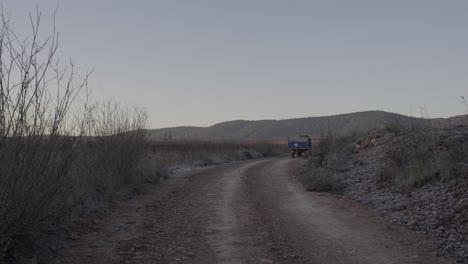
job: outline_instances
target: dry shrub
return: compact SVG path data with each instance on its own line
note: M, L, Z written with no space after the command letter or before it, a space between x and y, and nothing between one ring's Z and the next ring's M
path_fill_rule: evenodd
M30 235L46 232L63 223L69 212L95 192L113 194L124 187L135 184L146 176L136 171L145 147L144 129L147 114L141 109L128 110L116 104L112 103L90 105L87 90L88 74L80 76L76 74L72 63L63 69L54 59L58 46L56 31L42 41L39 38L40 13L31 16L32 33L30 37L21 38L10 29L8 18L2 11L0 17L2 24L0 35L0 145L0 196L0 262L13 241L22 241Z
M8 17L1 11L2 26L0 36L0 164L2 164L0 171L0 249L4 249L6 244L16 236L40 232L47 228L68 203L75 178L71 172L77 152L78 146L85 132L86 116L88 109L85 98L81 98L81 104L75 104L82 88L86 87L88 75L78 79L72 64L65 68L60 68L54 57L58 46L57 34L54 32L44 40L40 40L38 36L41 13L37 12L35 17L31 15L32 34L31 38L21 38L10 29Z
M80 160L93 189L100 193L113 195L118 193L123 187L131 185L140 184L142 180L139 175L135 170L137 165L144 154L146 142L144 135L144 130L147 118L145 112L141 109L136 108L132 109L125 108L114 102L109 101L102 104L97 104L93 107L94 112L90 127L91 135L83 146L83 151Z
M329 170L323 168L319 168L308 172L302 179L304 185L308 191L322 192L337 191L341 191L341 185L337 178L335 174Z
M399 189L406 192L409 192L416 188L422 187L428 183L437 180L446 180L456 176L454 172L454 166L458 163L466 160L466 144L464 140L458 141L453 141L443 135L444 131L437 131L433 129L428 131L420 130L415 132L409 131L394 138L395 143L386 154L387 164L380 169L380 180L384 182L391 182Z
M282 145L274 144L266 142L236 142L232 141L218 142L195 140L179 140L168 137L165 141L153 141L148 143L148 149L162 165L170 166L186 162L198 162L204 164L216 164L233 161L274 156L283 154L288 150Z
M337 138L330 132L321 136L316 147L312 149L311 155L309 157L309 173L303 177L303 183L308 191L328 191L339 192L344 189L344 182L337 177L337 173L348 170L350 156L354 154L354 143L360 135L352 132L348 135Z
M163 178L167 178L170 174L167 167L161 165L156 156L152 153L146 150L139 162L135 165L135 172L141 183L152 183L150 184L159 183Z
M355 133L352 133L348 135L337 138L331 133L328 133L321 136L317 145L314 149L313 147L310 157L310 161L316 167L322 167L330 169L337 171L343 170L346 165L347 161L351 155L355 153L354 148L354 142L359 138L359 134Z

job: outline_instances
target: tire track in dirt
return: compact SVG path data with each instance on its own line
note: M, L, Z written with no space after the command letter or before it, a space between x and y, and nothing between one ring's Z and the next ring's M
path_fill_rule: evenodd
M299 159L277 159L250 168L244 177L246 182L249 186L249 193L263 219L264 223L270 231L271 238L279 252L283 251L279 256L281 263L381 263L386 264L409 263L413 264L438 263L453 263L455 262L436 257L421 244L423 237L418 236L414 232L386 224L382 218L374 214L367 208L343 197L326 193L309 193L293 176L298 167L304 166L304 161Z
M153 192L137 198L122 205L93 231L82 235L72 248L62 252L56 263L191 263L200 264L223 263L368 263L414 263L418 264L439 263L451 263L441 258L436 258L419 243L420 238L410 231L404 231L388 225L379 217L363 206L339 196L322 193L308 193L294 178L295 169L304 165L300 159L289 159L277 158L241 162L203 169L172 180L155 188ZM112 229L120 224L131 223L131 228L117 230Z
M251 263L271 263L264 241L265 234L255 217L258 215L252 211L253 205L245 192L245 184L241 181L241 177L246 169L266 161L250 161L226 165L215 168L191 175L177 186L165 200L158 202L157 206L151 207L144 213L145 217L151 221L147 234L122 244L121 248L125 253L124 263ZM144 245L151 245L150 252L136 252L133 248L149 248Z
M155 191L128 202L118 208L112 218L104 221L92 232L82 235L70 250L63 251L55 263L212 263L273 263L269 258L264 239L266 235L259 222L258 214L252 211L253 205L246 194L245 185L241 178L245 170L266 160L256 160L229 164L201 170L156 187ZM131 227L117 230L111 226L127 225L131 222ZM108 241L105 245L100 241Z

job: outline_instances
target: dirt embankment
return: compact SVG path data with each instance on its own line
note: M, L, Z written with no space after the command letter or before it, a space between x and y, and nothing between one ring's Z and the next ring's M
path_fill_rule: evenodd
M387 133L376 134L372 133L356 147L360 152L347 157L333 173L339 181L340 186L344 187L340 193L370 207L383 216L386 222L414 230L430 239L421 242L433 245L434 255L445 255L458 259L459 263L468 263L468 175L467 165L463 162L454 163L452 167L443 162L449 153L453 155L454 148L465 145L468 136L464 130L456 129L439 130L432 131L429 136L418 134L411 136L404 135L398 136ZM400 148L405 152L416 152L407 162L414 167L422 161L418 157L436 157L429 160L418 170L409 171L407 177L426 177L419 184L409 191L402 190L394 178L390 178L385 174L390 170L396 169L394 164L388 164L389 151ZM432 178L426 179L433 173Z

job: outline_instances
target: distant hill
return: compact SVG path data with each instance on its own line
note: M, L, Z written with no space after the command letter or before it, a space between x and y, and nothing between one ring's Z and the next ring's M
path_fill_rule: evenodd
M222 140L281 140L291 136L296 136L300 134L305 134L314 138L326 133L329 129L336 135L343 135L355 132L366 132L371 129L376 128L382 128L390 124L397 124L406 125L423 123L424 119L411 117L382 111L368 111L361 112L328 116L300 118L279 120L264 120L254 121L238 120L219 123L209 127L177 127L147 130L148 138L156 140L169 136L176 139ZM432 119L433 122L440 125L459 122L465 118L465 116L458 116L451 119Z

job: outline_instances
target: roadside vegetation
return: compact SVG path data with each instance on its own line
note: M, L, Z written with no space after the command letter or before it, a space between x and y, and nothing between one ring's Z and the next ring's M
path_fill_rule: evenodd
M42 14L38 11L30 15L31 33L25 35L14 32L10 25L10 17L2 11L0 17L2 24L0 31L0 234L0 262L15 262L25 248L31 250L38 235L46 234L67 226L80 217L100 207L103 203L121 199L142 191L147 183L157 183L162 178L168 176L167 167L186 162L206 165L281 154L282 148L277 145L264 143L206 142L191 140L178 141L170 138L157 142L146 140L147 113L141 107L128 107L111 100L96 102L91 96L88 86L90 72L83 74L77 72L72 61L62 65L57 56L59 36L54 23L50 35L40 36Z
M386 181L393 184L397 189L406 192L410 192L415 189L419 188L433 181L447 181L455 177L461 177L466 176L468 161L468 131L465 126L456 126L444 128L438 128L429 125L421 128L399 127L396 131L393 129L387 130L392 136L392 143L387 150L385 162L379 172L381 181Z
M359 138L359 133L351 133L350 135L338 137L333 134L331 130L321 136L309 154L309 167L308 171L302 179L305 186L309 191L328 191L339 192L343 189L344 185L337 174L347 169L346 165L349 157L355 153L354 144Z
M275 156L283 154L287 151L283 145L269 142L264 142L220 141L184 140L172 139L171 137L167 137L159 141L151 141L147 142L148 151L150 155L162 165L168 167L183 163L189 163L200 166L213 165L229 162L249 159Z
M305 187L310 191L322 191L337 192L366 205L379 212L389 223L401 225L432 237L437 253L453 257L464 263L468 256L466 235L468 231L468 195L466 191L468 186L468 129L462 117L460 123L445 125L425 119L419 119L417 123L403 125L397 122L391 122L386 128L373 130L364 135L356 137L352 136L342 139L337 139L328 133L320 138L309 160L309 167L302 177Z
M335 137L331 131L324 134L318 139L314 149L309 153L310 172L303 180L307 189L313 191L338 191L344 187L340 179L339 174L348 170L354 166L359 166L359 162L353 159L354 155L377 144L377 141L385 141L386 146L384 156L379 168L380 183L386 182L392 185L399 191L408 192L421 187L430 182L439 180L446 181L456 177L465 176L468 171L468 130L465 125L437 127L428 120L424 122L419 121L416 125L403 125L397 122L391 122L383 129L370 130L367 135L357 134L351 134L347 136Z
M144 130L146 123L146 114L143 109L135 108L131 109L112 102L100 103L93 102L88 89L88 78L91 73L77 74L73 62L63 65L58 61L57 54L59 39L54 25L50 35L43 37L39 35L42 14L38 11L31 15L31 33L24 37L10 29L9 16L2 12L0 19L2 23L0 34L0 202L0 253L3 259L15 257L16 253L11 251L19 248L33 236L52 230L66 223L74 212L92 197L111 197L119 194L123 190L141 181L136 170L138 161L142 155L145 145Z

